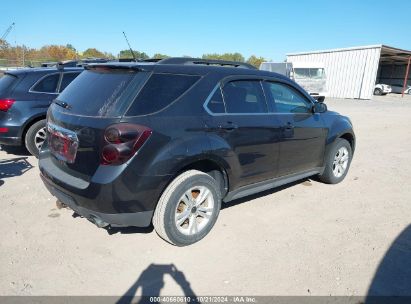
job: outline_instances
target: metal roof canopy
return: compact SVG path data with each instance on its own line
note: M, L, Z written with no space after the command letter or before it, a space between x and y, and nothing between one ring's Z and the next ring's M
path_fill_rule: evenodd
M400 65L406 64L411 56L411 51L399 49L384 45L381 45L381 48L380 63L395 64L402 64Z
M411 51L401 49L381 44L377 44L375 45L358 46L354 47L340 48L322 50L312 51L299 52L289 53L286 54L287 56L302 55L321 53L328 53L343 52L353 50L360 50L367 49L380 48L385 52L392 54L392 53L396 54L400 54L403 53L409 56L411 55Z
M287 53L287 61L298 61L302 60L307 61L320 61L324 60L331 72L330 78L331 96L335 97L368 99L371 98L373 87L375 83L378 68L382 65L406 66L406 72L404 76L404 89L407 84L410 67L411 55L411 51L392 47L382 44L372 45L314 51L305 52L291 53ZM345 79L352 77L355 70L358 75L362 73L362 77L355 77L349 81ZM358 96L353 96L353 91L357 91L358 86L359 90ZM364 71L361 72L358 65L364 66ZM361 54L367 54L363 58ZM360 85L357 81L361 81Z

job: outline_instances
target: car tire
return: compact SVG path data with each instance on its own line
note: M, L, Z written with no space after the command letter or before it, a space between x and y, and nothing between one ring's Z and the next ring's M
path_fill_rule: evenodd
M374 95L378 95L379 96L383 94L381 93L383 93L381 89L377 88L375 88L374 91Z
M25 146L28 151L34 156L38 158L40 148L46 137L46 120L44 119L39 121L38 121L29 127L29 128L26 133L25 138Z
M346 139L338 138L333 144L330 149L328 153L325 157L325 168L322 174L318 176L319 180L325 183L330 184L336 184L340 182L344 179L348 172L351 163L352 157L352 149L350 144Z
M409 95L411 95L411 89L409 89L408 92Z
M221 193L217 181L209 175L203 172L196 170L189 170L176 177L168 186L164 191L160 198L154 213L153 220L153 225L158 235L166 241L177 246L185 246L190 245L200 240L206 236L215 224L221 207Z

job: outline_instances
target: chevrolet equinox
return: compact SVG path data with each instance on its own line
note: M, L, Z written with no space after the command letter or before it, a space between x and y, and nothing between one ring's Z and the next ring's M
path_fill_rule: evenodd
M316 101L296 83L282 75L256 69L244 63L183 58L169 58L154 62L139 62L91 64L62 92L49 108L47 118L47 139L40 150L39 160L42 180L50 192L79 215L88 219L99 227L146 226L153 224L156 231L164 240L179 246L189 245L205 237L216 222L222 203L233 200L301 179L315 176L325 183L333 184L341 182L347 174L355 147L355 137L350 119L335 112L329 111L324 103Z

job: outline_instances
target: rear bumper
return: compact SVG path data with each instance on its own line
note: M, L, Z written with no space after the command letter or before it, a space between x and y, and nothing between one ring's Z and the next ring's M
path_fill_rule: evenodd
M61 188L60 189L42 174L40 175L46 187L53 196L76 212L78 214L88 219L99 227L104 227L109 225L113 227L125 227L129 226L146 227L150 225L154 210L129 213L105 213L94 210L91 210L81 206L81 197L63 192Z
M8 112L4 112L0 111L0 128L3 129L0 135L0 144L9 145L13 145L17 146L22 144L22 137L24 126L21 121L16 120L12 114Z
M0 144L6 145L19 146L22 144L21 138L19 137L14 137L2 136L0 133Z
M145 227L149 226L160 195L172 177L171 175L138 175L135 167L126 164L118 166L100 166L90 178L81 175L67 167L48 152L47 143L40 152L39 159L39 167L43 181L48 190L62 202L84 217L88 218L98 226L128 226Z

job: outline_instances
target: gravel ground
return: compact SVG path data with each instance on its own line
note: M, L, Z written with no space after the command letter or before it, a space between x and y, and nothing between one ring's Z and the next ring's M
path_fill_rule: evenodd
M143 294L180 295L192 293L200 295L366 295L371 285L374 293L411 295L411 186L411 97L390 96L378 97L373 101L343 100L326 100L329 108L350 116L354 124L357 137L357 147L351 169L345 181L337 185L325 185L315 181L305 180L286 187L230 203L221 211L219 219L209 236L195 245L183 248L174 247L161 240L152 229L123 229L109 235L106 230L97 228L85 219L73 218L70 210L56 208L55 200L42 185L36 159L19 150L8 148L0 152L0 229L2 233L0 251L0 295L106 295Z

